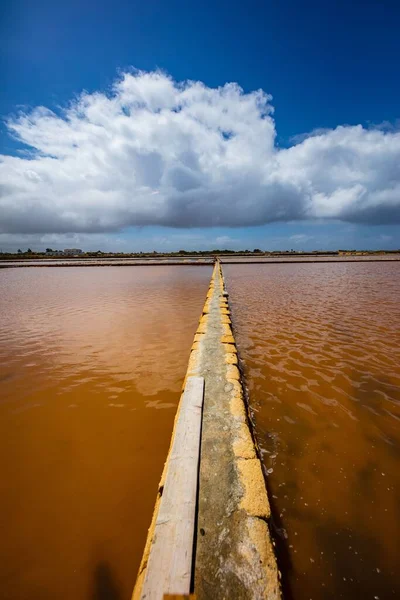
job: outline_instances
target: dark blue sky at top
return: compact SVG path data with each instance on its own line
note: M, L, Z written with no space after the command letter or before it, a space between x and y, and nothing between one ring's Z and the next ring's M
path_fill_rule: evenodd
M43 105L53 108L67 102L83 89L91 91L107 88L115 78L117 71L132 66L143 70L164 69L177 80L194 79L213 87L233 80L248 91L260 88L272 94L279 145L289 145L293 136L319 128L330 128L342 124L379 124L386 121L394 123L400 116L400 2L361 0L348 1L284 0L213 1L153 0L138 1L73 0L58 2L47 0L6 0L1 6L0 37L1 63L0 114L3 118L17 109L18 105L30 106ZM3 150L10 154L16 149L3 130L1 135Z
M282 139L320 127L334 127L339 124L376 123L394 120L399 117L400 71L400 2L360 0L323 2L314 0L216 1L151 0L138 1L71 0L64 2L45 0L8 0L3 7L1 39L3 61L0 112L3 116L15 110L15 105L62 104L82 89L90 91L106 87L115 77L117 70L132 65L140 69L151 70L157 67L167 70L175 79L198 79L210 86L222 85L227 81L237 81L246 91L261 88L273 95L278 133Z

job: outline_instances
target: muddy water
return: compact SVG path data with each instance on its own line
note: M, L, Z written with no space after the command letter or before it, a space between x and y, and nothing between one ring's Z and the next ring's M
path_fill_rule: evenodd
M381 599L400 598L400 264L341 264L224 266L240 354L244 362L257 436L261 446L275 518L274 529L279 544L279 556L284 573L286 597L298 600L345 598Z
M135 268L9 269L0 272L0 507L1 540L0 549L0 597L6 599L124 600L130 598L154 503L157 486L168 447L174 415L194 333L211 276L211 268L155 266Z

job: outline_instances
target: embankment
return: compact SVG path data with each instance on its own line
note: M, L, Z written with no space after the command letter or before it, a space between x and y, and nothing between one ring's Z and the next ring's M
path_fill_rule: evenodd
M231 325L229 304L221 266L216 262L202 314L191 351L186 378L190 376L204 377L205 383L197 512L193 569L193 585L197 600L278 599L281 595L279 577L272 540L269 531L270 508L261 465L251 433L238 364L237 351ZM159 486L155 508L132 600L143 598L141 592L154 533L154 529L168 465L168 456ZM175 423L180 418L178 409Z

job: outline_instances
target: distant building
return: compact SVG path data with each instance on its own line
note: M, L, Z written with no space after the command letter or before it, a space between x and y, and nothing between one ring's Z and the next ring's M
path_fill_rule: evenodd
M63 256L64 254L65 253L61 250L54 250L50 248L47 248L46 251L46 256Z
M67 255L78 255L83 253L82 249L72 248L70 249L64 249L64 254Z

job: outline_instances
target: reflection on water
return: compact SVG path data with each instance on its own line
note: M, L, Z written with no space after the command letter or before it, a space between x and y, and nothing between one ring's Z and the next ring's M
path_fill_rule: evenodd
M168 447L173 420L193 336L211 275L210 268L154 266L133 269L107 268L32 269L4 270L0 272L0 464L2 476L0 486L0 513L2 540L0 552L0 578L1 598L36 600L64 599L122 600L130 597L154 503L157 486Z
M261 265L224 266L241 357L244 361L253 416L267 474L281 559L284 568L286 597L301 600L335 598L365 598L378 599L400 597L400 364L400 264L364 264Z

